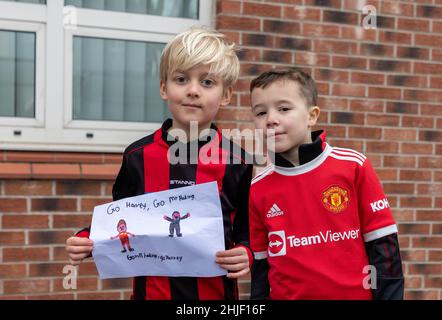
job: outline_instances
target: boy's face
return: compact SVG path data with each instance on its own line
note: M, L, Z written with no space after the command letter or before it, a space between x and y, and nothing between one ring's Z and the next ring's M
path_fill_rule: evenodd
M315 125L319 114L319 108L315 107L307 107L304 97L300 93L299 86L297 82L289 80L281 80L273 83L265 88L256 88L252 90L251 97L252 109L254 122L257 129L262 129L264 133L264 138L271 139L274 137L275 141L274 152L283 154L285 153L289 154L297 149L301 144L311 142L311 127Z
M173 127L185 130L188 130L191 121L197 121L200 130L209 128L218 111L220 106L226 106L230 101L232 92L232 88L225 89L222 80L208 73L210 70L210 65L201 65L185 71L176 71L169 75L166 82L160 81L160 93L162 98L168 102L168 106L174 121Z

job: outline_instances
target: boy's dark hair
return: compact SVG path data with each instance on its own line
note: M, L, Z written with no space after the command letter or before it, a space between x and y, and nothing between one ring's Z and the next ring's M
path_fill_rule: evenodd
M305 73L301 69L293 67L287 67L283 68L277 68L263 73L256 78L252 80L250 87L250 93L256 88L265 88L271 84L277 81L284 80L291 80L297 82L299 85L301 95L305 98L308 107L317 106L317 91L316 86L314 81L309 74Z

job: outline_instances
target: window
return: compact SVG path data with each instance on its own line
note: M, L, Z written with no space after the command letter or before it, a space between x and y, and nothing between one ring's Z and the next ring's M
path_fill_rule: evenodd
M197 0L118 0L65 0L65 5L72 5L80 8L84 8L123 12L143 14L171 17L177 17L193 19L198 19L198 15L199 1Z
M35 118L35 43L36 37L35 33L0 30L0 116L5 117L10 117Z
M195 25L210 25L213 1L181 0L25 0L18 1L0 0L0 119L0 148L7 149L76 151L121 152L129 143L156 130L169 115L166 105L161 99L159 93L159 60L164 45L178 33Z

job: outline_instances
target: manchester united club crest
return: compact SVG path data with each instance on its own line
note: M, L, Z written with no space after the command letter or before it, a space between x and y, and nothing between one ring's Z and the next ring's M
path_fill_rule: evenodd
M338 186L330 186L327 190L323 192L323 197L322 201L326 209L331 212L335 213L339 213L346 209L349 201L349 195L347 190Z

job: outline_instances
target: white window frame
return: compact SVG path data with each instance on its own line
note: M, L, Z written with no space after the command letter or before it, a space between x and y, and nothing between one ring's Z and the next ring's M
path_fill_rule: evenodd
M15 150L110 152L121 152L130 143L152 132L160 127L161 123L146 123L80 120L73 120L72 104L73 36L79 36L166 43L178 33L196 25L213 26L214 6L213 0L200 0L200 16L198 20L88 9L76 8L77 28L64 28L64 0L47 0L47 5L21 3L0 1L0 28L16 31L31 31L36 33L36 119L28 119L0 117L0 149ZM21 135L13 134L20 130Z

